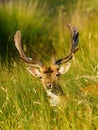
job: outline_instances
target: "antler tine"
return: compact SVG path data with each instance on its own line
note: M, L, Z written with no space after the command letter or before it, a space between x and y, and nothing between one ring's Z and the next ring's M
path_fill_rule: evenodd
M71 41L70 52L72 53L76 52L77 48L76 47L78 44L79 36L79 32L77 32L77 26L75 26L72 28L71 29L70 25L64 25L69 28L71 37Z
M68 55L62 59L57 60L55 63L57 65L61 64L68 61L72 59L73 55L78 49L79 48L76 48L78 44L79 38L79 32L77 30L77 26L75 26L72 28L71 29L70 25L65 25L70 31L71 39L71 43L70 50Z
M21 32L19 31L18 30L14 36L15 47L16 47L19 53L22 60L26 63L32 65L30 66L40 67L39 63L32 61L32 59L27 57L26 56L22 48L21 43Z
M56 60L56 58L55 55L56 57L55 51L54 49L52 52L52 64L55 64Z
M27 58L24 53L21 46L21 32L19 31L18 30L14 36L15 45L19 53L21 58L26 59Z

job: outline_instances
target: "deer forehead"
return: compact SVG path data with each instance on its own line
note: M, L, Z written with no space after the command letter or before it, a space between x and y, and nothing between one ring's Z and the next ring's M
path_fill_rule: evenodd
M57 65L51 65L50 67L46 66L45 66L40 69L41 73L48 74L57 73L59 69Z

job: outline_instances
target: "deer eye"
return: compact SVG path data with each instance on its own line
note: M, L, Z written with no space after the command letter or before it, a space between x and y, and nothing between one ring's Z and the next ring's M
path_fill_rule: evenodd
M42 79L41 75L39 78Z
M60 76L60 73L59 73L55 75L58 76L56 77Z

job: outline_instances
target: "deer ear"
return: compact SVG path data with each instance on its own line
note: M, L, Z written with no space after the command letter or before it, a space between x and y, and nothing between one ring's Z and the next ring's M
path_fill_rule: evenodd
M27 69L32 75L36 77L40 77L41 74L38 69L30 67L27 68Z
M59 70L59 72L60 74L64 74L68 71L70 67L70 63L68 63L62 66L61 67Z

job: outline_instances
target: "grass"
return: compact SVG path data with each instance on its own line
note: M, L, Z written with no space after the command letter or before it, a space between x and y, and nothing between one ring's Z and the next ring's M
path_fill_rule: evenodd
M95 91L95 94L89 93L86 97L80 88L84 88L89 85L93 88L96 83L98 84L98 34L97 30L98 26L97 21L97 16L98 10L97 8L98 2L88 1L81 1L79 0L73 13L69 17L65 15L65 13L61 7L58 14L51 19L48 15L44 15L45 12L41 10L39 14L35 11L40 8L38 7L36 2L33 6L31 2L27 9L27 5L20 2L19 6L10 4L6 5L5 8L0 8L0 22L2 21L6 23L6 26L2 26L2 30L0 30L0 34L4 33L5 34L9 35L8 44L11 40L11 46L15 46L12 40L12 36L17 29L21 29L23 37L23 42L29 41L29 45L33 51L38 49L37 55L39 59L42 59L44 63L49 64L51 57L51 53L52 47L56 49L57 54L57 58L63 57L67 51L69 46L65 43L69 42L69 35L68 31L64 29L63 25L68 22L73 25L76 24L78 25L80 34L79 46L79 50L71 62L71 67L69 71L65 75L61 76L61 83L65 94L69 97L65 104L67 105L62 108L58 106L58 107L51 108L48 101L47 96L41 84L39 79L31 76L27 71L26 66L20 62L13 61L10 66L6 63L7 64L0 64L0 129L3 130L65 130L98 130L98 92ZM13 23L11 29L9 18L12 18ZM46 29L42 28L45 23L46 18L47 20L47 24ZM17 15L13 18L12 12L16 13L18 11ZM8 14L8 9L10 14L5 17L4 12ZM35 16L35 21L31 19ZM49 13L49 10L46 10L47 14ZM31 43L35 43L34 44L33 48ZM28 55L31 52L27 51ZM48 35L50 37L47 39ZM30 30L27 28L30 27ZM25 22L25 18L27 19ZM40 31L40 35L38 35Z

